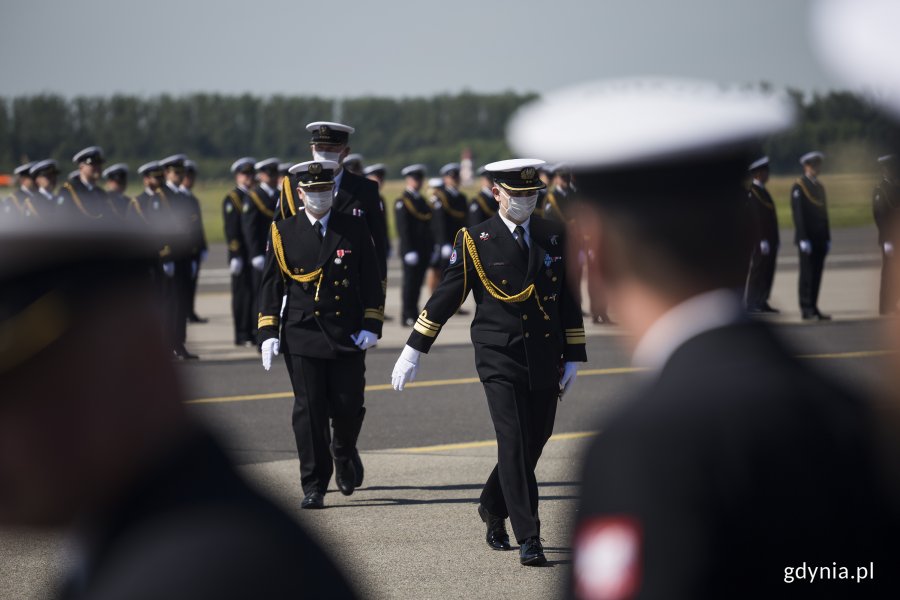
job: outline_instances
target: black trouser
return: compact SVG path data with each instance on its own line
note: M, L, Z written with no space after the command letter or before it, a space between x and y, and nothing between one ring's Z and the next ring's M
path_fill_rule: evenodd
M172 278L172 312L174 339L176 346L183 346L186 340L186 327L189 309L191 278L191 258L187 258L174 261L175 272Z
M251 297L250 316L258 315L258 298L263 276L263 271L253 268L252 265L248 265L250 273ZM257 332L258 319L251 318L251 337L256 340Z
M197 286L198 286L200 266L201 264L199 254L191 259L197 263L196 273L191 278L191 279L188 291L188 300L187 304L188 312L188 316L191 317L197 316L195 304Z
M531 390L507 380L492 379L483 383L498 442L498 463L493 470L483 488L480 500L485 509L493 515L505 518L509 516L516 540L520 543L527 538L540 535L540 522L538 512L538 487L534 471L544 446L552 433L559 392L558 388L542 390Z
M798 291L800 308L805 313L817 311L817 302L820 289L825 258L827 254L827 242L812 243L812 251L808 254L800 252L800 267Z
M305 494L318 490L324 494L334 470L333 460L350 460L355 454L357 441L365 414L364 401L365 373L365 352L357 352L332 359L307 357L290 354L284 355L291 380L295 399L292 422L300 462L301 484Z
M893 257L887 255L882 248L883 262L881 273L881 280L879 300L879 311L881 315L889 314L895 311L898 299L897 288L893 281L896 269Z
M750 309L764 307L768 302L773 284L777 255L776 248L773 244L768 255L763 255L757 247L751 258L746 291L746 306Z
M402 320L411 319L415 320L418 316L419 312L419 299L423 282L429 266L428 257L427 253L419 252L419 262L415 265L407 265L404 261L403 268L402 299Z
M246 263L240 274L231 276L232 310L236 343L240 344L246 341L257 341L251 336L254 327L251 301L252 297L250 265Z

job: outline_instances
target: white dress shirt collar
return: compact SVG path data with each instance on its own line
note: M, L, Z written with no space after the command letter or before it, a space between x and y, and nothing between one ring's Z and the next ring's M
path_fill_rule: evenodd
M246 194L249 191L247 187L243 185L237 185L238 189L242 191L242 192Z
M762 189L765 189L765 185L759 180L755 178L752 181L753 185L754 185Z
M644 334L635 348L632 358L633 366L649 369L653 372L659 372L678 348L691 339L708 331L736 323L741 320L742 313L740 297L735 291L721 288L694 296L672 308L656 321Z
M328 227L328 223L330 219L331 209L323 216L319 218L314 217L310 212L304 210L304 214L306 215L309 220L310 224L314 226L317 221L322 224L322 231L323 237L326 232Z
M28 196L33 197L34 193L23 185L21 187L20 185L20 190Z
M517 224L507 218L502 212L498 211L498 215L509 230L511 234L515 235L514 231L516 227L521 226L525 231L525 238L526 244L530 245L530 216L527 220L520 224Z
M276 190L273 189L268 183L264 182L260 182L260 187L271 197L276 195Z
M145 193L149 196L153 196L155 193L151 188L147 187L144 188Z
M93 191L94 186L88 181L79 175L79 178L84 186L86 187L88 191Z
M39 188L39 193L40 193L47 198L53 200L54 198L53 194L45 189L46 188Z
M180 193L180 191L179 187L174 184L174 183L170 181L166 181L166 184L168 188L172 191L176 193Z

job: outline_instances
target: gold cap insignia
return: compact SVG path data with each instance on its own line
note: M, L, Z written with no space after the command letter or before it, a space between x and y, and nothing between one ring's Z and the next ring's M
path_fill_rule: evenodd
M534 178L536 172L533 167L528 167L523 169L520 173L520 177L524 180L529 180Z
M323 136L324 136L328 135L329 129L327 126L323 125L319 127L319 134Z
M309 164L308 171L310 175L318 175L322 173L323 169L322 164L318 163Z

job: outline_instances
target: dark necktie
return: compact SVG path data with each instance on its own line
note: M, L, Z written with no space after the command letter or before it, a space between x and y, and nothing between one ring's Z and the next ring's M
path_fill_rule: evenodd
M523 257L527 259L528 255L528 247L525 241L525 232L523 226L516 226L514 230L516 241L518 245Z
M320 242L321 242L324 236L322 223L320 221L316 221L313 226L316 232L318 238Z

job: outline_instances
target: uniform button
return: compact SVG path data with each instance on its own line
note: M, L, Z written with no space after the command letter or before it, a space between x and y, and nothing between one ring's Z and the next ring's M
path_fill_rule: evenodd
M555 275L553 278L552 276L552 281L555 282L556 282L558 278Z
M336 286L340 285L340 282L336 280L334 282L334 286Z
M525 320L529 319L527 314L523 314L525 315L522 315L522 319Z
M339 301L341 297L338 295L336 295L335 298L336 301Z
M550 336L550 333L545 333L544 337L547 338L551 337Z
M543 301L547 301L548 299L548 297L547 296L543 296Z
M348 265L344 265L344 268L345 270L348 269Z
M549 321L550 319L551 318L547 315L545 315L544 318L544 320Z
M336 311L335 315L339 317L340 315L341 317L341 311Z
M508 280L504 279L501 282L502 285L506 285L508 284Z
M321 311L318 310L314 311L314 315L318 317L319 315L320 317L320 312Z
M529 338L530 336L529 332L526 332L524 335L525 338Z
M299 268L299 273L302 273L300 274L304 273L304 269L302 267L300 270Z

